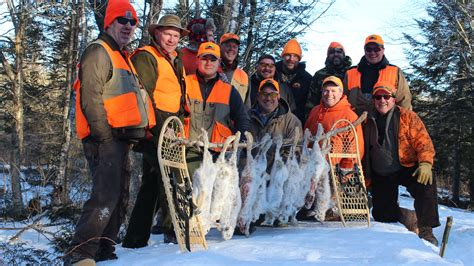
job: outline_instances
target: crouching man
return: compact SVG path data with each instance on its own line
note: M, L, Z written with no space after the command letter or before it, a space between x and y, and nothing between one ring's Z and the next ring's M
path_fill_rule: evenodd
M440 225L438 211L436 182L432 175L432 168L435 151L430 137L421 119L412 111L396 105L395 92L393 85L387 82L382 81L375 84L373 91L372 102L375 109L364 126L365 157L363 161L366 177L370 178L372 183L373 208L372 215L376 221L385 222L401 222L410 230L418 233L419 237L424 239L437 246L438 242L431 229ZM415 215L410 211L400 208L398 202L398 185L403 185L414 198Z

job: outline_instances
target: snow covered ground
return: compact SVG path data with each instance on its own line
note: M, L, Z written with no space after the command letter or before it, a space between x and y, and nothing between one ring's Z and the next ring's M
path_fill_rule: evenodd
M118 247L117 252L119 259L115 261L102 262L97 265L257 265L261 264L270 265L316 264L323 265L329 264L336 265L358 265L362 264L379 265L416 265L420 264L439 265L474 265L474 213L452 208L440 206L440 217L442 225L434 230L435 235L441 243L446 216L454 216L454 221L444 258L438 257L439 249L420 239L415 234L408 231L399 223L387 224L372 222L370 227L362 225L355 225L344 228L340 222L331 222L322 224L314 223L300 223L297 227L277 228L268 228L258 227L256 232L249 238L242 236L236 236L228 241L222 241L218 232L213 228L207 237L209 250L201 250L191 253L180 253L178 245L163 243L162 235L152 236L148 247L137 249L127 249ZM46 238L31 230L22 235L22 241L27 241L30 246L48 249ZM17 232L0 230L0 241L5 241ZM413 203L412 199L401 197L401 206L413 209Z

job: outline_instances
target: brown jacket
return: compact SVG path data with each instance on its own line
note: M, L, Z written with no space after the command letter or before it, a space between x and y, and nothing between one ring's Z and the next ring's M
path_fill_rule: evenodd
M293 138L295 132L295 128L300 128L300 134L302 134L302 127L301 123L297 117L289 110L289 107L285 100L280 99L279 106L278 110L272 118L264 125L258 115L257 107L258 103L249 111L251 121L250 130L256 142L257 142L268 132L273 138L278 135L282 135L283 139Z

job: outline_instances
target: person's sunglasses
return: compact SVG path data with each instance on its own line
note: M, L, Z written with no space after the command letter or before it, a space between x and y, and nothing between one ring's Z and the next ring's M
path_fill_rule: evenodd
M200 60L203 61L207 61L205 62L209 61L214 62L218 60L216 57L201 57Z
M390 100L389 99L394 97L392 95L384 94L382 95L375 95L372 97L376 100L381 100L382 98L386 100Z
M279 92L271 92L269 93L261 91L262 92L259 92L260 95L265 98L268 97L272 98L273 99L277 98L279 94L277 93Z
M379 47L365 47L365 51L368 52L376 52L376 53L381 51L381 48Z
M259 66L263 68L268 68L272 69L275 68L275 64L261 63L259 63Z
M133 19L129 19L124 17L118 17L117 20L118 23L122 25L127 25L125 24L130 23L131 26L135 26L137 24L137 20Z

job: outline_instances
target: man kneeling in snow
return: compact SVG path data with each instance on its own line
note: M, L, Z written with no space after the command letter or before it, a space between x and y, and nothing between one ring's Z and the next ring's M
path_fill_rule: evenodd
M401 222L410 230L418 234L422 238L437 246L438 242L431 229L440 225L438 212L436 180L432 176L432 168L435 151L430 137L422 121L414 112L395 105L394 87L390 83L382 81L375 84L373 91L372 102L375 109L364 126L365 157L363 161L366 177L370 179L372 186L373 206L372 215L376 221L385 222ZM400 208L398 204L398 185L403 185L414 198L415 215L410 211Z

